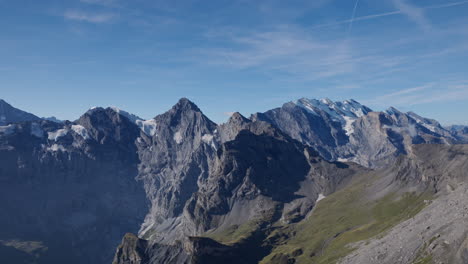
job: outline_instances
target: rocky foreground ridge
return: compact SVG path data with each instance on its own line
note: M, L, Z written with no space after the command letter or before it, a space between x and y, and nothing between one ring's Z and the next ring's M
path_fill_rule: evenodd
M467 260L463 207L468 159L463 128L444 128L437 121L421 117L414 113L403 113L394 108L381 112L375 112L353 100L334 102L327 99L320 100L300 99L264 113L257 113L247 118L236 112L226 123L218 125L209 120L194 103L184 98L168 111L147 121L116 108L92 108L74 122L41 119L0 102L0 115L4 121L0 126L0 182L1 208L8 213L0 218L0 260L12 263L185 263L369 263L381 262L389 263L396 258L402 259L399 263L432 263L427 261L464 264ZM419 225L421 221L430 228L423 232ZM409 245L404 249L399 248L400 242Z

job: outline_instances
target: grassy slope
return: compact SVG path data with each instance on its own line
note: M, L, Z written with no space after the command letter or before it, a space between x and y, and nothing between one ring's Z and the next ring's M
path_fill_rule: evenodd
M263 259L262 263L274 263L276 253L291 256L300 249L302 254L296 257L297 263L335 263L342 257L347 255L353 250L352 243L368 239L381 234L397 224L415 215L424 208L424 200L430 199L430 195L422 194L406 193L402 195L390 194L377 201L367 201L362 197L366 197L365 191L370 179L365 177L350 186L331 195L318 203L311 215L304 221L296 225L277 230L270 235L280 237L289 236L290 238L274 249L272 253Z
M297 263L335 263L342 257L353 251L353 243L365 240L382 234L397 224L417 214L425 205L424 200L431 199L431 195L410 193L400 194L392 193L376 201L366 201L366 190L372 183L372 175L367 175L356 179L354 183L320 201L308 218L296 224L290 225L282 225L278 222L268 229L269 237L263 242L273 246L272 253L264 258L260 263L284 263L285 259L295 259ZM271 215L266 215L264 219L256 219L239 226L234 226L220 233L212 234L208 236L224 244L232 244L237 243L251 236L254 232L264 228Z

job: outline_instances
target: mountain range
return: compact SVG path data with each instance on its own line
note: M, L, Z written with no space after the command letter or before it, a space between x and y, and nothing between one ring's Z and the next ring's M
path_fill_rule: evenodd
M235 112L225 124L215 124L190 100L183 98L166 112L146 121L116 107L90 109L76 121L61 121L54 118L41 118L15 108L0 99L0 207L4 213L0 218L0 263L107 263L124 264L179 263L468 263L468 210L467 206L468 128L463 126L443 127L435 120L422 117L412 112L404 113L392 107L379 113L351 99L340 102L302 98L274 109L247 117Z

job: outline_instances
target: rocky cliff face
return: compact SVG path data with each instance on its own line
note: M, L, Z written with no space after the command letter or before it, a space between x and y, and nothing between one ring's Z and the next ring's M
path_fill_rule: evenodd
M201 112L196 105L186 99L181 99L170 111L155 117L156 129L152 137L141 137L138 145L141 162L139 166L139 174L138 178L144 185L148 198L151 203L151 208L140 230L140 235L153 240L167 240L171 241L187 234L193 234L196 228L189 222L184 221L183 211L186 203L199 188L199 182L208 177L212 159L216 152L216 143L214 136L216 125L205 116Z
M40 253L37 263L103 263L110 260L114 252L112 248L116 246L124 233L130 230L137 231L147 210L144 188L136 182L138 160L137 149L134 143L140 133L139 128L122 116L110 109L96 109L87 113L74 123L59 124L47 121L37 121L14 124L11 133L0 135L0 159L2 164L0 170L1 208L5 212L0 219L0 236L4 243L15 241L21 244L30 241L39 241L48 249ZM4 263L14 263L16 260L8 260Z
M249 120L237 113L233 115L227 123L217 127L212 125L194 106L183 100L168 112L155 118L159 127L162 123L170 124L161 126L163 130L155 134L150 145L144 146L151 155L156 155L160 151L154 151L156 147L166 155L172 152L171 156L150 159L142 158L140 177L145 183L147 190L156 190L152 208L139 235L150 243L146 250L151 263L219 263L218 261L233 263L238 260L240 252L246 253L244 263L257 263L267 252L269 248L257 243L265 237L271 223L276 222L290 223L300 221L311 211L319 197L333 192L357 172L366 169L340 163L331 163L324 160L311 148L300 143L266 122ZM228 246L207 238L213 236L217 236L250 222L255 222L259 229L253 237L232 246ZM179 115L191 115L190 122L186 122ZM158 136L164 135L166 141L158 142ZM130 243L124 240L121 248ZM175 147L169 148L169 144L175 143ZM179 134L186 142L179 140ZM151 165L152 170L144 169ZM208 133L210 141L205 140ZM149 165L145 161L155 162ZM164 164L156 163L163 160ZM192 163L193 158L198 162ZM187 180L190 184L184 185Z

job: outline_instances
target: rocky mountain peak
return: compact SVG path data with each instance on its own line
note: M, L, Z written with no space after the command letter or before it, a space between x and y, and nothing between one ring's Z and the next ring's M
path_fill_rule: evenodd
M236 124L248 123L252 121L248 119L238 112L236 112L232 114L228 121L228 123L238 123Z
M392 106L390 107L386 110L384 112L390 115L396 115L401 114L403 113L394 107Z
M32 114L13 107L12 105L1 99L0 100L0 126L6 125L10 123L15 123L20 122L31 121L40 120L40 118Z
M183 97L185 98L178 99L180 100L172 107L172 110L177 111L190 111L201 112L201 111L196 104L191 101L187 98Z
M107 108L97 107L89 110L75 122L85 128L94 139L102 143L103 143L109 140L122 141L120 140L131 142L139 135L140 131L138 127L134 122L124 115L121 114L113 108Z

